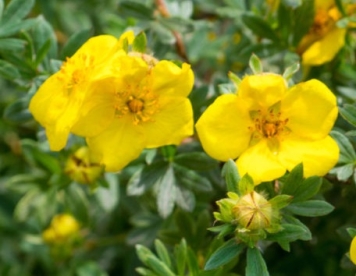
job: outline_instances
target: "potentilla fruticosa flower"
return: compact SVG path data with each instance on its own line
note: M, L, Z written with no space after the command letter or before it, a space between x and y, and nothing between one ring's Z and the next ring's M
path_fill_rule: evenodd
M315 79L304 82L288 88L285 79L279 75L267 73L245 76L240 84L236 94L226 94L218 97L212 105L208 107L196 124L196 128L204 150L212 157L222 161L238 158L236 162L240 175L248 173L254 180L255 184L276 179L282 176L301 162L304 166L304 175L308 177L314 175L323 176L336 164L339 154L339 150L335 141L328 135L336 119L338 112L335 96L323 83Z
M297 51L302 56L302 62L304 65L317 66L331 61L339 51L345 44L345 38L348 26L342 27L337 26L337 22L342 19L342 15L337 6L334 0L315 0L314 5L315 12L314 21L308 33L303 38L299 44ZM347 15L355 14L356 8L356 4L347 4L344 8Z
M113 36L107 35L101 35L92 38L82 45L72 57L68 58L63 63L59 71L48 78L42 85L30 101L29 109L35 119L45 128L51 149L56 151L61 149L65 146L69 134L79 115L82 104L86 96L88 87L92 81L104 78L111 74L110 69L110 64L113 56L126 53L122 50L125 38L131 43L135 35L130 31L125 33L118 39Z
M187 97L193 86L194 76L189 64L183 63L181 67L169 61L158 61L149 55L137 53L130 53L127 55L118 57L113 64L114 73L111 78L102 79L95 82L91 85L87 99L81 109L82 116L72 128L73 133L87 138L87 143L92 153L104 165L106 171L117 171L139 156L143 148L153 148L171 144L179 144L185 138L193 134L193 121L191 104Z
M356 237L353 237L350 247L349 253L351 261L356 265Z

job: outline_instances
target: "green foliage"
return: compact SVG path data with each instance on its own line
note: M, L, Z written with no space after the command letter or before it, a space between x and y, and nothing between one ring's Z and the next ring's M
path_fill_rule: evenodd
M314 0L281 0L278 6L272 7L265 1L210 0L118 1L113 0L93 1L67 0L0 0L0 237L0 275L8 276L53 275L114 275L187 276L292 275L297 271L301 275L351 275L356 269L345 254L349 251L350 239L356 235L356 223L354 205L356 176L355 129L356 124L355 89L355 29L348 29L345 45L329 63L311 67L303 65L299 45L314 23ZM59 70L63 62L74 54L93 35L110 34L118 37L126 30L133 30L136 36L132 46L124 41L124 48L142 53L153 53L155 58L190 63L195 75L195 85L189 96L193 109L194 123L219 95L227 93L237 94L242 77L247 74L269 72L280 73L291 84L312 79L322 80L336 95L340 114L331 135L339 146L340 156L337 165L324 177L312 176L305 179L301 163L279 179L255 185L250 175L239 175L235 161L231 159L224 163L209 157L200 145L197 135L188 138L180 145L144 150L139 158L118 173L104 173L89 185L77 184L66 171L66 160L86 142L81 137L71 136L65 149L58 152L50 151L44 130L33 118L28 109L30 100L44 81ZM79 238L69 247L47 244L43 235L54 216L62 213L71 214L80 224ZM255 209L251 220L262 213L262 228L250 230L239 225L235 207L239 199L255 192L268 201ZM354 15L347 15L346 0L336 0L335 4L343 17L334 24L342 28L355 21ZM219 215L230 220L219 220Z

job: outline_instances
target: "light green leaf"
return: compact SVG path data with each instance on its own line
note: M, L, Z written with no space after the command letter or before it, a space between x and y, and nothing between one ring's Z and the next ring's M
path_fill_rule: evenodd
M242 196L252 192L254 191L254 183L252 178L247 174L245 174L240 180L238 184L239 194L240 195Z
M157 203L158 211L160 215L164 218L168 217L172 212L174 207L174 204L176 200L176 181L173 169L170 165L162 178L161 177L158 184Z
M168 251L164 245L160 240L156 239L154 243L157 254L160 260L164 262L167 266L167 267L171 269L172 267L172 265L170 257Z
M146 52L147 40L146 36L144 32L140 32L135 38L132 46L134 51L142 53L144 53Z
M118 175L109 173L105 173L105 177L108 184L108 187L99 186L95 191L95 195L100 205L106 212L110 212L113 211L118 204L120 196L119 181Z
M353 163L356 159L356 154L352 144L351 144L349 140L346 136L341 133L336 131L332 131L330 134L336 141L340 149L340 153L339 162L342 163Z
M234 192L238 194L239 195L241 195L238 186L238 182L240 181L240 177L235 162L231 159L227 161L223 167L222 171L222 175L225 179L227 187L227 191Z

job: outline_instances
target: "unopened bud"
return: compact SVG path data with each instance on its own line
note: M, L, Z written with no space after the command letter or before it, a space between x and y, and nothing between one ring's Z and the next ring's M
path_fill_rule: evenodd
M97 162L93 158L90 154L89 148L85 147L81 147L69 158L66 164L65 168L65 172L70 178L79 183L84 184L90 184L94 182L103 172L103 167Z
M254 191L241 197L233 208L233 213L239 225L247 229L252 230L268 228L271 224L272 217L272 213L273 209L271 204L261 195Z
M53 218L49 227L43 231L42 236L45 242L50 243L61 243L76 236L80 228L80 226L76 219L72 216L68 214L59 214L61 215L57 215Z

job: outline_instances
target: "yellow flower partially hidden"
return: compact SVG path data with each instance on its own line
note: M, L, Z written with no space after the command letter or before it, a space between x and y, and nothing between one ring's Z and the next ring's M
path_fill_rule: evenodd
M288 88L286 82L282 76L274 74L261 74L244 77L236 94L226 94L219 97L203 114L196 124L198 134L204 149L211 157L223 161L239 157L236 162L240 175L248 173L253 179L255 184L276 179L284 175L287 170L292 170L298 163L304 163L304 177L315 175L321 176L326 174L337 162L339 155L339 149L335 141L328 135L336 119L338 113L336 98L324 84L317 80L311 80Z
M350 258L352 262L356 265L356 235L352 240L350 248Z
M150 56L132 53L128 55L118 57L112 66L117 71L112 77L96 81L91 87L86 101L82 107L82 116L73 127L73 133L87 138L87 144L94 155L104 165L106 171L117 171L121 169L131 161L138 157L144 148L152 148L172 144L178 144L185 138L193 134L193 120L191 104L187 97L193 86L194 76L190 66L184 63L181 68L170 61L158 61Z
M126 53L122 50L124 38L131 42L134 36L133 32L127 32L119 39L109 35L102 35L91 38L84 44L80 48L72 57L67 59L62 65L59 71L48 78L42 85L30 101L29 109L35 119L46 129L46 133L51 149L57 151L61 149L65 146L68 136L79 115L82 104L86 96L88 87L92 81L104 78L111 74L109 68L113 56Z
M304 65L317 66L331 61L344 45L347 28L340 28L336 25L337 21L341 19L342 15L338 9L334 0L315 0L315 11L314 22L309 31L302 39L298 46L297 51L302 57L302 62ZM348 15L350 15L356 10L356 4L347 4L345 8Z
M75 218L69 214L59 214L59 215L54 216L49 227L43 231L42 236L44 241L49 244L58 243L62 243L72 239L76 237L80 228L79 224Z

